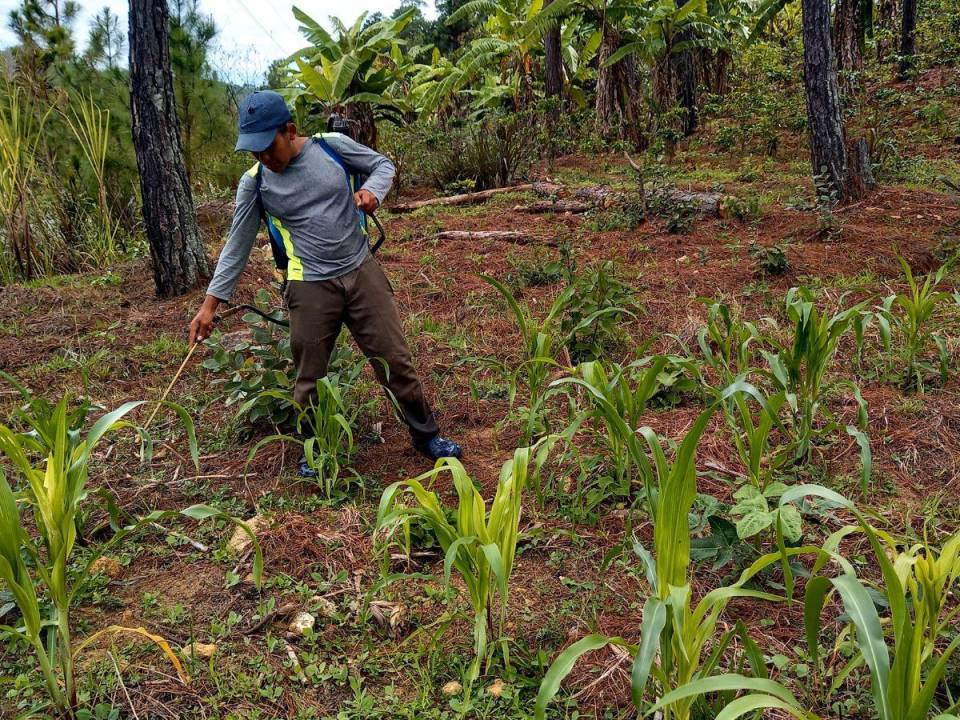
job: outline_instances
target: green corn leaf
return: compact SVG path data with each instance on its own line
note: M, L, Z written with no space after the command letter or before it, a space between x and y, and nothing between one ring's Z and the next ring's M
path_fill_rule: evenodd
M625 647L626 643L620 638L606 636L595 634L583 638L562 651L553 662L543 678L535 703L535 720L544 720L547 706L557 693L562 682L571 671L576 663L584 654L604 648L609 644L617 644Z
M878 614L871 598L866 589L855 576L844 574L830 580L843 600L845 610L856 628L858 645L871 674L873 695L881 720L893 720L888 698L890 667L890 662Z
M804 621L808 652L812 663L816 665L819 653L819 636L821 625L821 613L828 593L832 585L829 578L815 576L806 583L804 594Z
M862 431L852 425L846 425L846 433L855 439L860 449L861 465L861 488L865 495L868 491L872 472L872 457L869 437Z
M652 664L660 648L660 639L667 620L666 606L657 596L650 596L644 606L641 627L641 638L637 653L635 657L631 675L631 693L633 701L635 707L640 708Z

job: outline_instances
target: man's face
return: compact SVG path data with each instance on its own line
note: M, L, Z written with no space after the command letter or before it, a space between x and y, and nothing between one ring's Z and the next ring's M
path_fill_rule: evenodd
M252 153L256 159L273 172L281 174L296 154L294 142L297 136L296 126L292 123L288 123L284 128L279 129L271 145L262 151Z

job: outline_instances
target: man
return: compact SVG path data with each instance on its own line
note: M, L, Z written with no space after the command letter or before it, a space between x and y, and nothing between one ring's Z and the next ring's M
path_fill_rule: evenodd
M404 337L393 291L378 261L370 252L367 236L360 224L361 214L375 211L390 188L396 170L389 159L341 134L329 134L323 139L327 146L299 134L282 96L272 91L257 91L245 98L239 109L239 136L235 150L252 152L259 164L244 175L239 184L232 226L203 303L190 325L190 342L205 340L212 332L217 304L228 301L246 264L265 211L278 229L289 260L285 296L289 314L292 353L297 373L293 399L305 406L316 394L316 382L327 373L328 359L344 322L366 356L385 361L372 363L378 379L394 396L417 449L432 459L461 456L461 446L440 436L435 418L425 397ZM352 172L369 176L361 188L352 194L343 165ZM302 457L300 475L315 475Z

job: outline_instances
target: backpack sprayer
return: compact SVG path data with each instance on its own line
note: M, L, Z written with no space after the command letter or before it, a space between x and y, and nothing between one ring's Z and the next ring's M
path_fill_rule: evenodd
M256 172L256 201L268 232L276 266L282 272L286 271L288 260L282 238L272 218L264 209L261 194L261 179L262 165L258 164ZM352 173L338 153L324 139L324 134L318 134L310 139L315 142L343 169L351 194L359 190L365 179L357 173ZM274 324L289 328L289 321L264 312L258 308L248 304L228 304L227 310L214 316L214 323L223 321L243 310L251 312ZM200 343L197 341L192 344L186 356L143 427L148 427ZM386 232L374 213L367 214L358 208L357 212L362 230L367 236L367 218L371 219L380 235L371 247L371 254L375 253L386 239ZM348 120L337 114L332 114L327 121L327 132L334 132L352 137L350 124ZM281 288L285 287L287 278L284 278Z

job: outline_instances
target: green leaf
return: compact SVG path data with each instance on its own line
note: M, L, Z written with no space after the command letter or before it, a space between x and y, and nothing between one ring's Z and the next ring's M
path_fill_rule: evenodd
M640 708L652 664L660 648L660 639L667 620L666 606L657 596L650 596L644 606L642 617L640 644L633 665L631 679L631 693L633 701L635 707Z
M573 644L560 653L547 671L542 681L535 703L535 720L545 720L546 707L558 692L562 682L571 671L578 660L586 653L601 649L609 644L627 645L622 639L595 634L586 637Z

